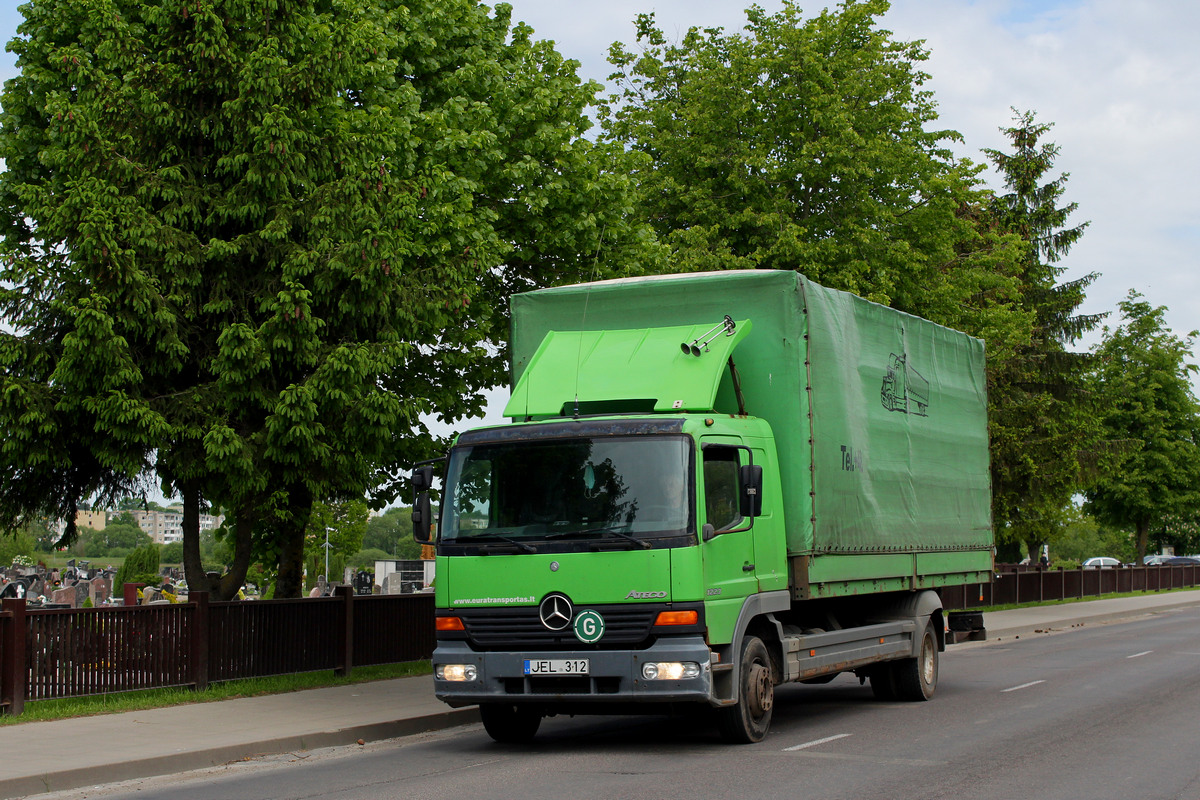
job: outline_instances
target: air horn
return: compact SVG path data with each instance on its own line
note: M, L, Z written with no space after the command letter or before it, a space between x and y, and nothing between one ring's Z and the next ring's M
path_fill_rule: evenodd
M720 331L724 330L726 337L734 334L736 325L731 316L726 315L723 321L692 341L691 344L681 342L681 349L684 354L688 354L698 357L709 350L708 344L718 336Z

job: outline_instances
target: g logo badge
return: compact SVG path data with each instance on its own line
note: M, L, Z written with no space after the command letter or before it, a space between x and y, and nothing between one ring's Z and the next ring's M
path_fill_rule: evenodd
M600 614L593 610L585 610L574 619L574 632L577 639L586 644L594 643L602 638L605 628L604 620Z

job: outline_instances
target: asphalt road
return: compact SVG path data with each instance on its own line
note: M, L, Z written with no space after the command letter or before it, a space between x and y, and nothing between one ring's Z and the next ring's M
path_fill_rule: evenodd
M435 798L711 798L883 798L1062 799L1200 798L1200 608L1185 608L1129 623L1091 626L1061 634L955 646L943 656L938 694L927 703L883 703L849 675L824 686L779 686L773 731L761 745L724 745L706 718L586 718L546 720L533 746L498 746L476 725L368 745L265 758L195 773L45 796L59 798L251 800L297 798L368 800Z

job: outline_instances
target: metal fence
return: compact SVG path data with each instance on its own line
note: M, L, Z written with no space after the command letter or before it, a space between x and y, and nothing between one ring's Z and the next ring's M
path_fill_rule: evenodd
M939 590L945 609L968 609L999 605L1093 597L1105 594L1172 590L1200 585L1200 567L1192 565L1168 566L1143 566L1097 569L1061 570L1022 569L1009 565L998 565L998 571L990 583L943 587Z
M209 602L206 593L195 593L186 604L80 609L27 610L24 600L4 600L0 617L0 713L20 714L26 701L179 686L203 688L212 682L331 669L345 675L355 667L430 658L434 645L432 594L357 596L342 586L333 598L244 602Z

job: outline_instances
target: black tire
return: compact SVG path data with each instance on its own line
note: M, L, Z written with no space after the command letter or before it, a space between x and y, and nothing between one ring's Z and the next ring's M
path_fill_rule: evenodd
M885 663L872 668L869 677L872 691L876 699L884 701L892 701L897 698L896 677L893 663Z
M772 718L774 697L774 677L770 655L764 643L757 637L747 636L742 643L737 704L717 709L717 724L723 738L732 743L756 743L765 738Z
M530 742L535 737L543 715L539 711L525 706L508 703L484 703L479 706L483 726L490 737L497 742L509 744L521 744Z
M894 669L897 697L902 700L911 701L928 701L933 695L937 686L939 659L937 639L931 626L927 625L922 634L920 651L918 657L895 662Z

